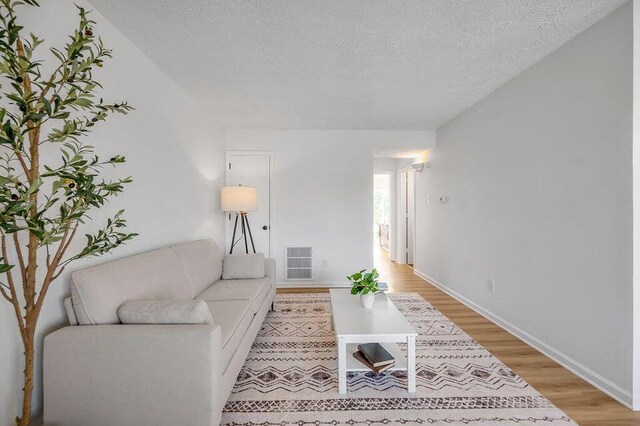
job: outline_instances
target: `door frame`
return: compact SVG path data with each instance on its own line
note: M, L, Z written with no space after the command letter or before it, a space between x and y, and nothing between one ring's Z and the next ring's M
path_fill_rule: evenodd
M274 181L275 170L274 161L274 151L240 150L227 150L225 153L225 186L230 183L229 167L231 156L267 156L269 159L269 192L268 196L269 202L269 233L268 244L269 252L268 257L272 257L274 252L273 242L274 222ZM226 248L227 236L226 216L225 219L224 236L225 246Z

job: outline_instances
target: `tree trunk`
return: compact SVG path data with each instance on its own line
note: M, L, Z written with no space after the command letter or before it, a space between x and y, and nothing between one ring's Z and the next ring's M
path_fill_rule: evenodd
M24 376L22 415L20 418L16 418L16 424L19 426L29 426L31 418L31 408L33 388L34 353L34 333L30 333L28 328L27 331L27 336L23 339L24 347L24 357L25 361Z

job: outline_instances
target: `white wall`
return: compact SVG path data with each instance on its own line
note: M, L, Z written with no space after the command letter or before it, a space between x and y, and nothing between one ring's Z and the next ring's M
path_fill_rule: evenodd
M106 217L124 207L130 230L141 235L111 255L77 262L53 285L41 315L38 337L40 343L44 334L66 324L62 304L63 297L68 294L68 273L73 270L172 243L211 236L222 242L222 216L218 211L218 188L222 182L224 160L223 149L223 132L214 125L211 117L199 116L197 106L145 56L96 12L91 16L98 21L96 30L103 38L107 46L114 50L114 57L98 74L104 85L104 97L115 101L125 98L137 109L127 117L116 117L102 124L89 140L99 153L107 157L117 153L126 155L128 163L114 171L120 176L133 175L134 181L121 196L93 215L95 221L81 230L88 232L102 225ZM0 307L0 425L12 425L21 408L21 391L22 351L15 319L9 304L3 300ZM41 2L43 7L32 12L24 22L29 30L60 44L76 25L77 13L72 1ZM41 344L38 348L35 402L35 414L39 413L41 405ZM84 0L74 0L79 4L91 8Z
M284 244L311 244L314 249L314 285L343 285L346 281L345 276L358 269L372 267L372 231L373 223L372 200L373 153L375 147L428 149L434 145L434 132L369 131L279 130L228 130L225 134L226 150L261 150L274 152L275 177L272 192L272 254L277 260L278 285L285 284L283 270ZM321 267L323 258L327 260L327 267ZM307 282L299 285L311 285Z
M632 325L632 183L631 154L632 126L632 4L626 4L437 131L438 147L430 156L431 168L418 176L418 241L416 269L507 327L627 404L631 403ZM496 294L488 292L487 279L495 280ZM446 205L436 200L441 194L451 198ZM425 203L429 194L435 201Z

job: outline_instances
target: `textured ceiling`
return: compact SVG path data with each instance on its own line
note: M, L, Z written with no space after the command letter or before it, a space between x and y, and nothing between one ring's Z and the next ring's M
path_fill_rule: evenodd
M387 129L435 129L467 108L622 4L625 0L272 0L90 0L93 5L188 93L200 99L213 120L229 128Z

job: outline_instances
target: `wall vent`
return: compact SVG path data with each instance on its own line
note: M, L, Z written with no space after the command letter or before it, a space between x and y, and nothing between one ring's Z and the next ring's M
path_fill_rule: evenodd
M286 280L290 281L309 280L313 280L313 251L312 247L306 246L285 246L286 270Z

